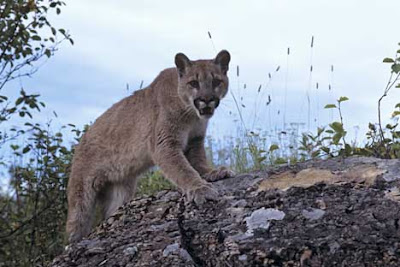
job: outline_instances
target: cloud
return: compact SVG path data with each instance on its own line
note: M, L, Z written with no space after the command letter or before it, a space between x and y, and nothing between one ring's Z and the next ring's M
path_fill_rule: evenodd
M319 124L327 124L330 118L329 113L321 107L342 95L348 96L351 100L343 106L348 126L358 124L367 125L368 121L376 120L376 102L388 76L388 66L381 63L384 57L392 55L396 48L398 37L393 31L393 25L397 25L397 12L400 5L397 0L378 2L370 0L364 1L287 1L214 1L208 0L199 2L177 1L98 1L69 1L61 16L55 18L56 24L70 30L75 42L74 46L64 45L33 79L24 82L30 89L40 91L51 109L56 110L62 120L79 124L92 121L116 101L127 95L126 84L132 89L137 89L143 79L145 85L150 83L162 69L173 66L174 55L178 52L184 52L191 58L212 58L219 49L227 48L231 53L232 59L230 75L232 92L243 95L244 116L252 121L254 101L261 102L258 115L268 122L257 127L269 127L282 124L282 114L286 113L286 122L307 122L307 91L311 98L312 115L320 118ZM229 98L213 120L211 132L216 134L230 131L225 128L235 127L233 122L228 123L227 119L237 112L233 99ZM392 96L387 102L382 113L387 117L397 100ZM256 90L261 83L265 92L262 100ZM268 95L274 96L271 108L265 105ZM236 65L240 65L240 76L236 77ZM268 73L273 73L273 79L268 85ZM315 38L312 52L310 46L311 36ZM309 69L311 63L314 68L311 79ZM208 30L213 35L212 43L207 34ZM333 88L332 94L328 89L330 83ZM334 65L334 73L330 72L330 66ZM275 73L277 65L281 67L279 72ZM286 55L290 46L290 56ZM314 88L318 81L319 89ZM285 108L285 90L287 95ZM246 83L247 89L242 89Z

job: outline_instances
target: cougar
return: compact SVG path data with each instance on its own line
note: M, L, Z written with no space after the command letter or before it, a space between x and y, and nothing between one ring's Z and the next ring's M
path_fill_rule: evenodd
M68 186L68 206L67 235L70 243L78 241L90 232L97 202L101 207L102 215L105 219L134 196L138 175L156 165L160 168L164 176L184 192L188 200L198 204L217 199L218 194L210 182L233 176L233 172L223 166L213 171L208 165L204 145L207 123L228 91L228 80L227 73L231 55L224 49L214 59L192 61L185 55L179 52L175 57L176 68L164 69L147 88L139 90L115 104L97 119L83 136L75 151Z

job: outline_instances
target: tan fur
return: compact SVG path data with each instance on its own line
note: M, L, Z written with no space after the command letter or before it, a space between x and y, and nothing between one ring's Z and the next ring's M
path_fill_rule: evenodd
M166 177L186 193L188 199L200 204L209 199L216 199L217 193L209 182L230 176L232 172L224 168L212 171L207 164L204 146L204 139L208 122L219 102L227 94L228 82L227 72L230 56L227 51L221 51L214 60L205 60L191 61L184 55L180 53L175 56L176 68L165 69L147 88L138 91L115 104L95 121L83 137L75 152L68 187L68 210L67 231L70 242L76 242L89 233L96 203L102 206L104 219L112 214L117 208L131 199L135 193L137 177L154 165L158 165Z

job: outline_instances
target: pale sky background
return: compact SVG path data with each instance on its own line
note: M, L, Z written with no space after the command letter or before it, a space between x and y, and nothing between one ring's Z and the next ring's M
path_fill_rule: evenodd
M393 56L399 47L400 37L398 29L400 0L366 0L360 1L338 0L334 1L320 0L208 1L137 1L67 0L60 16L53 18L53 24L69 30L75 42L74 46L64 43L55 56L48 61L33 78L20 80L5 89L6 93L22 85L28 92L40 92L48 108L38 116L44 121L53 118L53 110L58 113L57 124L73 123L79 126L93 121L110 106L139 87L143 79L145 85L149 84L162 69L173 66L176 52L184 52L190 59L213 58L220 49L227 49L231 52L230 89L245 107L242 111L248 130L258 129L267 130L283 126L283 113L287 123L307 123L307 90L311 98L312 123L309 128L314 130L316 125L327 125L331 114L322 107L340 96L346 96L351 99L344 104L343 110L346 128L351 131L356 124L365 130L369 121L376 121L377 101L389 77L390 65L381 63L383 58ZM229 94L210 123L209 133L218 138L236 133L237 110ZM383 118L389 118L395 104L400 101L399 89L394 89L384 103ZM252 126L256 104L259 120ZM268 109L266 105L269 94L273 101ZM315 69L310 80L310 61ZM236 77L236 67L240 65L240 77ZM309 45L314 35L314 46L312 52ZM272 73L272 79L268 84L268 73ZM208 36L208 30L212 34L213 44ZM286 110L284 102L285 90L287 97ZM261 83L261 93L256 93ZM327 90L330 83L333 91ZM288 46L291 53L287 57ZM315 89L317 81L320 89ZM334 65L334 72L329 71ZM281 70L275 72L279 65ZM130 87L129 93L126 84Z

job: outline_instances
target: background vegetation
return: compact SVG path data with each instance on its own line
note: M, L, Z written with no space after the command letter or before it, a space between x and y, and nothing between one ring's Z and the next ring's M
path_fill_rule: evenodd
M30 94L21 88L19 96L13 99L6 95L0 95L0 144L2 151L0 165L10 178L9 189L0 191L0 266L40 266L48 264L64 248L64 232L67 207L66 198L66 190L69 169L75 146L84 131L70 124L55 130L51 123L44 124L34 123L35 115L45 107L38 94ZM207 140L207 151L210 164L229 166L237 172L245 172L257 169L262 169L275 164L291 164L308 159L357 155L372 156L384 158L400 158L400 132L398 128L398 116L400 116L400 103L394 107L391 123L383 125L380 110L383 101L393 88L399 88L400 62L398 49L394 58L384 58L384 63L390 66L390 77L377 104L377 123L371 122L364 142L360 144L348 139L345 121L346 114L342 114L342 105L349 105L347 97L342 96L334 103L328 103L324 108L332 110L332 122L313 131L301 133L299 125L295 123L270 131L253 129L244 122L242 114L244 106L242 98L231 91L240 120L237 125L237 136L216 142L211 136ZM34 75L43 60L53 56L62 41L74 43L67 31L63 29L55 29L48 19L49 14L60 14L64 3L60 1L22 0L11 1L0 0L0 91L11 81L21 77ZM140 180L138 194L152 194L160 190L174 187L156 170L152 170ZM254 106L254 121L263 116L270 116L268 108L273 100L262 91L261 87L256 89L259 96ZM261 100L265 102L266 111L261 108ZM11 126L16 120L18 127ZM239 76L239 66L235 75Z

